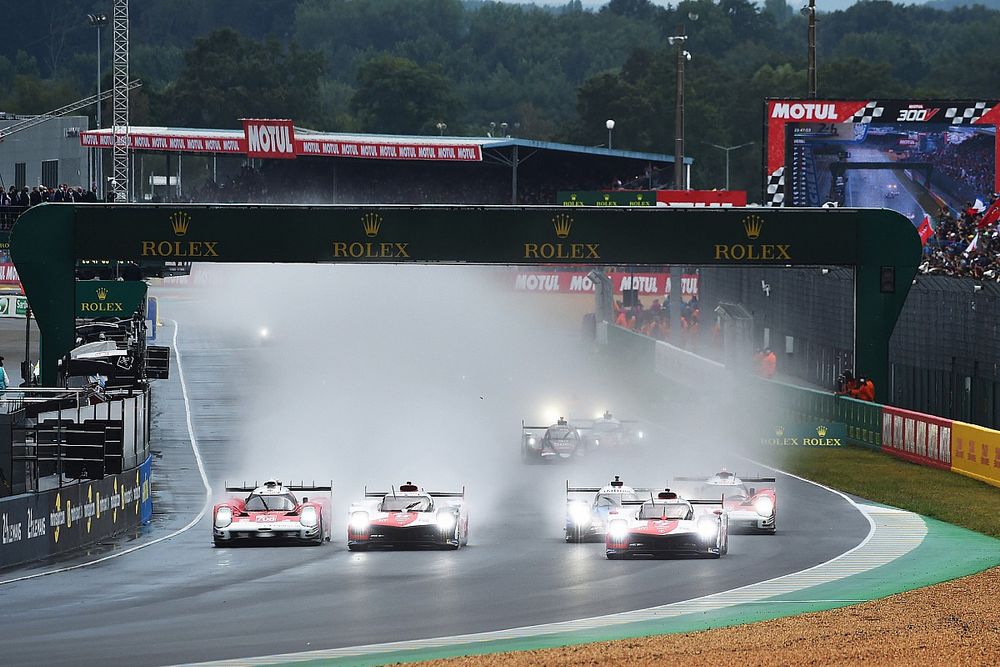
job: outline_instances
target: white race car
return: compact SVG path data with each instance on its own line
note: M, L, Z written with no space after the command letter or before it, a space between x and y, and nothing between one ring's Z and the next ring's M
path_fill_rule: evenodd
M269 480L261 485L226 486L226 491L231 494L248 494L245 498L237 496L215 505L213 513L213 540L216 547L239 542L273 543L283 541L319 545L330 539L332 486L301 485L286 485L278 480ZM298 499L293 492L309 491L320 495Z
M677 477L674 481L683 482L700 482L699 486L695 493L707 495L725 494L725 508L729 515L730 526L735 529L772 534L776 533L776 502L775 477L741 478L724 469L707 478ZM757 485L768 485L763 488Z
M391 487L389 492L364 492L365 500L350 505L348 532L348 548L354 552L372 548L414 548L429 547L456 549L468 543L468 513L464 502L465 490L458 492L428 492L411 482L406 482L397 489Z
M589 444L591 449L609 450L624 447L632 447L642 443L646 434L637 426L635 421L621 420L613 416L610 411L605 411L602 416L591 421L590 426L580 426L586 424L586 420L570 420L581 427L581 432Z
M657 498L633 503L624 503L622 512L612 516L608 524L605 540L607 559L620 559L636 556L652 557L665 556L701 556L719 558L728 552L728 514L722 507L724 500L701 500L683 499L668 489L657 494ZM716 506L715 511L703 506Z
M567 500L565 528L565 538L567 542L580 542L604 539L607 524L613 513L617 514L621 512L624 502L632 503L652 498L654 490L646 488L635 488L625 485L618 475L610 483L602 487L572 487L567 480L566 490ZM584 494L595 494L592 501L579 498Z

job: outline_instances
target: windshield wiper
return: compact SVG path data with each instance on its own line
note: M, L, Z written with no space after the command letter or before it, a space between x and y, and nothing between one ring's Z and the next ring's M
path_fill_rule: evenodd
M258 496L259 499L264 507L265 512L266 511L271 511L263 497L264 496Z
M415 502L410 504L405 507L403 511L408 511L412 509L421 504L422 501L417 501Z

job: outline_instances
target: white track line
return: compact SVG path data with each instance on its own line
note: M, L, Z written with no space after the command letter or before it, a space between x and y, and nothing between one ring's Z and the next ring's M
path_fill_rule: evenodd
M171 320L174 326L172 342L175 355L185 408L186 422L190 441L204 488L206 492L205 503L196 517L183 527L168 534L133 547L92 560L69 566L53 569L0 581L0 585L33 579L45 576L79 569L97 564L126 555L170 539L187 531L199 523L207 511L212 499L212 491L205 470L199 447L194 432L191 414L190 403L182 366L182 356L177 343L178 324L175 320Z

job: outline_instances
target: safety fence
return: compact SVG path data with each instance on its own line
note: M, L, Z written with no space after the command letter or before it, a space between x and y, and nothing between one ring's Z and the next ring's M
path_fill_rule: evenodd
M778 406L776 417L804 422L820 422L844 424L849 444L881 451L913 463L952 471L1000 487L1000 431L882 404L863 401L825 391L754 377L737 378L720 364L671 345L613 325L600 324L598 341L606 344L609 353L627 364L633 372L648 371L661 379L682 384L685 391L702 391L714 400L732 400L733 407L760 411L760 405Z

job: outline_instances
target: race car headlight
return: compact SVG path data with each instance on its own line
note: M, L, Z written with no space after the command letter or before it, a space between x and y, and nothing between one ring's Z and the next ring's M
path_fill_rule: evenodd
M535 445L536 443L537 442L535 437L529 437L528 440L528 444L531 445Z
M318 522L318 515L315 507L309 506L303 508L300 514L300 524L306 527L315 527Z
M638 431L637 436L639 439L643 439L644 437L644 432L642 431Z
M697 529L699 536L706 540L714 539L716 537L718 530L718 522L715 520L707 518L701 518L697 524Z
M350 525L351 529L357 532L362 532L368 529L370 524L368 513L363 511L352 512L350 519Z
M261 327L258 332L259 338L263 339L267 339L269 336L269 330L265 327Z
M594 444L595 446L599 446L600 444L600 440L596 438L594 440Z
M568 514L573 524L578 525L584 525L590 522L591 514L590 509L588 505L582 502L571 502L568 506Z
M219 528L224 528L232 523L232 509L228 506L222 506L216 511L215 520L215 526Z
M610 522L608 529L608 535L615 540L623 540L628 534L628 525L626 521L620 519Z
M756 499L754 502L754 508L759 515L763 517L769 517L772 513L774 509L774 502L770 497L764 496Z
M457 521L455 514L451 512L444 512L437 515L436 523L439 529L443 532L447 532L453 530Z

